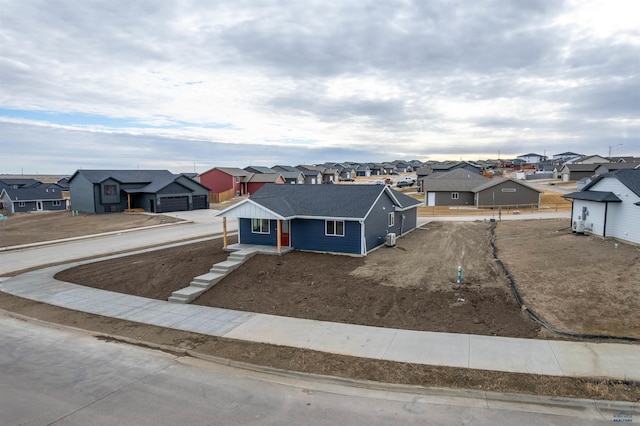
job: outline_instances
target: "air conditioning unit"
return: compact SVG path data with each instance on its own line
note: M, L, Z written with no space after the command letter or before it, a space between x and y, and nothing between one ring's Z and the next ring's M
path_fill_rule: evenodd
M388 247L392 247L396 245L396 234L394 233L388 233L386 236L385 241L385 245Z
M578 233L584 233L585 228L585 224L584 221L580 220L576 221L574 221L572 227L573 232Z

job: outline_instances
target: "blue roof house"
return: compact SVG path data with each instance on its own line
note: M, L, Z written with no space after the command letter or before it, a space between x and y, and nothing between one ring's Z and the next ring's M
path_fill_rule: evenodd
M238 244L277 246L279 254L282 250L296 250L365 256L368 252L384 243L387 235L393 233L399 236L415 228L417 223L417 207L423 203L384 185L281 185L267 184L248 198L237 204L219 212L215 216L238 218Z

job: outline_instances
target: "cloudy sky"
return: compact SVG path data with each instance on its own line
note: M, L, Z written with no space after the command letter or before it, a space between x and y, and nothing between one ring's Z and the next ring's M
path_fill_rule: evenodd
M79 168L159 168L179 172L202 172L216 166L234 166L315 163L330 161L368 161L509 158L532 152L550 155L566 151L588 154L640 155L640 1L489 0L447 1L435 0L342 0L124 1L0 0L0 173L72 173Z

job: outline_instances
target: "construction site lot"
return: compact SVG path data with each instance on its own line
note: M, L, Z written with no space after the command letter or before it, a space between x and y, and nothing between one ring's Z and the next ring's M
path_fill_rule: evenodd
M534 338L554 338L521 312L504 275L493 259L490 241L490 224L483 221L470 222L432 222L400 238L394 248L380 247L365 258L301 252L294 252L281 256L256 255L194 303L250 311L387 327ZM266 344L234 340L163 328L64 309L0 293L0 309L29 317L82 329L131 343L180 350L274 368L363 380L434 387L448 387L566 397L640 402L640 384L584 378L556 377L389 362ZM639 275L638 263L640 252L637 247L593 237L571 235L567 220L501 221L496 227L498 255L513 272L527 304L556 328L580 332L593 332L592 324L599 324L604 332L638 337L639 323L634 278ZM220 239L94 263L62 271L55 278L84 285L164 300L175 290L187 286L193 277L207 272L212 265L227 258ZM628 327L620 332L617 327L622 317L627 317ZM458 266L462 266L463 285L456 284ZM537 305L533 297L538 291L546 292ZM549 282L542 282L541 276L551 277ZM595 310L590 299L597 299Z

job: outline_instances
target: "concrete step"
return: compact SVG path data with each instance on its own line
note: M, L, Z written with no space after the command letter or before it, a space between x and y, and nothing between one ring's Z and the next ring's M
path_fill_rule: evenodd
M255 251L244 251L239 251L233 252L228 256L228 260L238 261L243 262L247 261L250 258L256 255L258 253Z
M190 285L191 286L203 288L208 289L216 284L226 276L226 274L215 272L210 272L203 275L194 278Z
M243 262L239 261L227 260L213 265L209 272L216 273L220 273L227 274L241 266Z
M168 300L175 303L188 303L195 299L198 296L203 293L206 289L199 287L190 286L176 291L174 291Z

